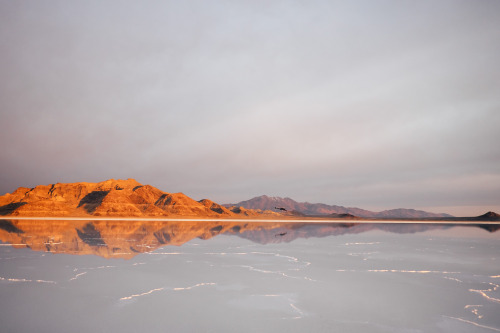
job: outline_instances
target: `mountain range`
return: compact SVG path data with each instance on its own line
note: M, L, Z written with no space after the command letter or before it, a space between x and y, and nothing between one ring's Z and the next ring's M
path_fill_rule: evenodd
M419 210L398 208L400 209L385 210L380 212L375 212L358 208L330 205L319 203L297 202L290 198L270 197L266 195L262 195L251 199L234 204L225 204L226 207L236 206L248 209L273 210L277 208L283 208L287 211L297 215L342 217L340 216L355 216L365 218L438 218L453 217L452 215L441 213L432 213Z
M164 192L150 185L144 185L133 179L121 180L110 179L99 183L80 182L76 183L61 183L46 185L39 185L32 188L20 187L12 193L8 193L0 197L0 216L47 217L155 217L184 218L188 217L205 218L264 218L268 219L279 218L319 217L324 218L356 219L363 218L386 219L419 219L432 218L445 219L454 217L448 214L439 214L411 209L395 209L375 212L358 208L347 207L318 203L298 202L289 198L271 197L264 195L234 204L219 204L207 199L197 201L181 193L172 193ZM498 214L490 212L486 214L481 218L498 219Z

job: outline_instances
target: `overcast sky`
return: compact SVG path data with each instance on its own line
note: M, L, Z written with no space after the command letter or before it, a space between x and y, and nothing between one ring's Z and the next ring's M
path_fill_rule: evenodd
M238 202L259 195L287 196L298 201L318 202L376 210L404 207L462 215L477 214L500 209L500 0L328 1L16 1L0 0L0 194L14 191L19 186L32 187L39 184L133 178L167 192L183 192L195 199L209 198L220 203Z

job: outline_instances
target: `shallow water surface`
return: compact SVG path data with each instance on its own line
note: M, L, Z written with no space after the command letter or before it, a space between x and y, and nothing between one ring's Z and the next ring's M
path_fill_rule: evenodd
M312 223L195 222L125 221L66 221L0 220L0 332L305 332L500 332L500 226L420 224Z

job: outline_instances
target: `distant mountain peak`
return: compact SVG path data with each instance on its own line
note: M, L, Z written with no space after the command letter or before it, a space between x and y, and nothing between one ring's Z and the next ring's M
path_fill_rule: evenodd
M500 214L495 213L495 212L490 211L482 215L478 216L478 218L500 218Z
M275 210L276 207L283 207L289 211L293 211L297 213L312 216L343 216L347 217L351 216L367 218L421 218L444 217L452 217L451 215L445 214L432 213L413 209L406 209L402 208L382 211L383 212L375 212L353 207L345 207L320 203L298 202L288 197L285 198L274 196L261 195L235 204L229 204L223 206L240 206L248 209Z

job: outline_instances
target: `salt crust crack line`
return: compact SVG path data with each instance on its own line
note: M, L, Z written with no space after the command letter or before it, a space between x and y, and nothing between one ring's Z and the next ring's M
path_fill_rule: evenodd
M355 257L363 257L362 260L364 261L368 261L366 260L371 259L371 256L380 252L376 251L374 252L355 252L347 253L347 255Z
M279 271L272 271L260 269L254 267L249 265L236 265L232 267L240 267L249 269L250 271L254 271L267 274L274 274L281 275L285 277L296 279L300 279L299 277L291 276L286 274L286 273ZM230 267L232 266L227 266Z
M154 293L152 292L161 291L165 289L163 287L161 288L152 289L146 292L139 294L135 294L125 297L120 298L120 300L129 300L134 298L143 296L148 295Z
M67 281L73 281L84 275L88 273L88 270L94 270L110 268L116 268L119 266L112 266L108 265L106 266L91 267L85 268L74 268L73 271L75 273L81 270L85 270L84 272L80 273L78 273Z
M267 255L285 258L289 259L290 262L294 262L298 263L301 261L297 258L292 256L288 256L277 253L267 252L259 252L253 251L251 252L207 252L203 254L208 255L246 255L250 254ZM307 265L309 265L312 263L308 262L303 262Z
M73 277L69 279L69 281L73 281L77 279L81 276L86 274L89 272L84 271L86 272L79 273L77 274Z
M463 308L466 309L470 309L471 312L475 315L476 315L477 319L482 319L483 317L483 316L479 314L479 307L483 307L483 305L467 305Z
M147 263L143 262L140 262L132 264L132 266L144 265Z
M286 259L290 262L298 264L303 263L305 268L311 264L311 262L301 261L296 257L283 255L278 253L258 252L248 252L250 253L243 252L231 253L221 252L215 253L212 252L203 254L207 255L222 255L222 256L234 254L235 255L244 255L253 254L273 256ZM249 270L267 274L274 274L281 275L284 277L296 279L303 279L314 282L318 282L310 277L300 277L292 276L280 271L272 271L256 268L250 265L228 265L230 266L225 265L225 267L240 267L249 269ZM290 270L297 271L301 269L288 269Z
M250 271L254 271L266 274L275 274L280 275L287 278L298 279L303 279L314 282L318 281L308 277L302 277L292 276L280 271L272 271L260 269L254 267L249 265L229 265L225 267L237 267L246 268L250 270Z
M175 291L186 290L190 290L197 287L211 285L216 285L216 283L200 283L192 286L181 288L183 287L181 287L171 289Z
M108 265L106 266L91 267L81 268L76 268L72 270L75 272L79 270L94 270L108 268L116 268L119 266L114 266Z
M93 270L109 268L117 268L117 266L111 266L107 265L109 266L102 266L87 268L76 268L72 270L75 272L76 272L83 269ZM68 280L69 281L73 281L84 275L88 273L88 271L84 271L84 272L76 274L76 275ZM138 263L135 263L131 265L133 266L142 265L146 264L142 262Z
M139 297L144 296L160 291L174 291L191 290L191 289L203 286L216 285L216 283L209 282L211 283L199 283L195 285L186 287L166 288L164 287L152 289L146 292L138 294L134 294L129 296L120 298L120 301L127 300L128 300Z
M291 302L290 305L292 308L293 309L297 312L298 312L299 316L294 317L291 319L301 319L304 315L304 313L296 306L295 305L292 301L292 300L289 299L287 300Z
M354 272L356 273L361 272L365 272L386 273L401 273L422 274L460 274L460 272L435 271L427 270L407 270L385 269L380 269L364 270L342 269L338 269L337 272Z
M57 282L56 281L38 280L33 280L27 279L21 278L23 279L12 278L8 278L0 277L0 281L17 282L29 282L42 283L53 284L57 284Z
M494 287L492 288L483 290L469 289L470 292L474 292L478 293L488 300L493 302L500 303L500 299L492 297L486 294L486 292L493 292L497 290L500 286L500 285L494 284L495 283L490 283L488 284Z
M300 261L299 258L296 257L283 255L278 253L258 252L237 252L233 253L221 252L209 252L203 254L208 255L223 255L221 256L228 255L246 255L250 254L267 255L283 258L288 259L289 262L297 263L298 264L303 263L306 267L312 264L311 263L311 262L304 261Z
M449 277L445 276L444 279L446 279L454 281L461 283L463 283L463 281L459 279L451 277Z
M452 317L443 315L443 317L444 317L457 320L463 322L468 323L475 326L488 329L495 331L496 331L500 332L500 329L493 327L488 326L479 324L472 321L467 320L460 318Z
M291 302L289 304L292 309L300 315L290 318L282 318L285 319L300 319L305 316L305 313L297 307L294 303L295 303L292 299L288 298L285 299L289 302ZM265 294L263 295L251 295L254 296L273 297L284 297L283 295L275 294Z

